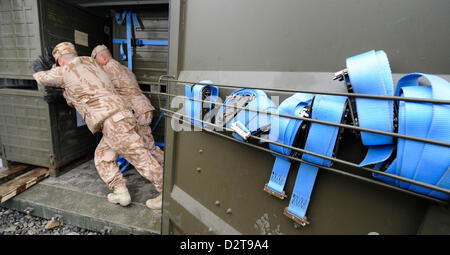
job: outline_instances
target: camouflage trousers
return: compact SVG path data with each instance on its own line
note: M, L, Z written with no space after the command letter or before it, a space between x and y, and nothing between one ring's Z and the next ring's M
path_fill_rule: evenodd
M150 126L148 125L137 125L136 129L138 134L143 138L145 146L149 150L152 155L158 162L161 166L164 166L164 151L154 144L154 139L151 132L152 132Z
M137 126L136 128L137 132L144 140L145 145L161 166L165 165L164 164L164 151L154 144L154 139L152 135L152 131L150 125L152 121L153 115L152 111L150 111L140 115L135 115L137 120Z
M114 189L114 187L126 184L126 180L121 173L116 161L119 155L122 155L126 160L132 164L141 175L153 183L158 191L162 192L163 174L163 168L152 155L145 145L144 140L136 131L136 120L131 111L121 111L106 119L103 124L103 137L97 147L95 153L94 161L98 172L103 181L107 184L110 189Z

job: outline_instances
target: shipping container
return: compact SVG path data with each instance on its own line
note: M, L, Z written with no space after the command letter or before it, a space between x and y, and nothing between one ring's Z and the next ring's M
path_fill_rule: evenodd
M290 1L251 0L247 1L181 1L170 2L170 25L169 74L177 79L168 82L168 92L172 95L185 95L184 85L211 79L219 88L222 101L234 90L247 87L264 89L269 96L279 96L278 104L293 93L272 90L310 91L330 93L346 93L347 89L342 82L333 81L333 73L345 68L346 58L374 49L384 50L389 58L395 84L405 73L422 72L440 75L448 81L450 61L448 54L450 15L450 2L445 0L423 1L418 0L386 1L316 1L312 0ZM264 191L264 186L270 178L275 156L269 152L257 149L264 146L253 142L243 143L206 131L176 131L171 126L170 117L166 123L166 159L164 177L163 234L406 234L449 233L448 201L438 202L408 193L376 181L369 172L337 163L332 167L341 171L319 169L307 213L310 224L302 227L284 215L284 209L288 206L299 164L294 163L285 188L288 199L280 200ZM345 131L336 158L359 163L367 150L358 137ZM176 105L172 110L181 113Z
M173 124L185 112L181 105L172 101L175 96L186 96L186 86L210 79L220 90L219 97L223 100L238 88L254 88L264 90L278 105L297 91L349 95L346 83L333 80L334 73L346 67L346 58L374 49L384 51L388 54L394 85L407 73L418 72L435 74L450 82L448 48L450 37L448 32L450 2L446 0L355 1L351 0L332 1L294 0L290 1L248 0L244 1L176 0L123 1L117 0L72 0L71 2L105 18L112 30L110 38L103 43L113 49L113 57L126 65L129 59L123 61L119 44L112 43L112 39L123 39L127 37L126 24L118 24L115 15L132 10L144 26L132 26L133 40L169 40L169 46L133 46L133 70L142 88L157 109L152 126L161 118L161 123L154 132L156 142L164 142L165 156L162 214L146 211L143 201L150 193L157 194L153 186L136 175L130 187L134 204L131 210L106 203L106 192L96 183L104 183L91 175L95 167L92 161L65 179L52 179L34 189L50 194L60 194L63 189L65 196L54 195L63 202L51 201L51 195L37 197L25 192L16 200L11 200L8 206L23 209L30 204L42 204L36 214L47 217L63 211L66 217L81 226L97 230L108 228L114 233L159 233L165 235L190 234L282 234L295 235L338 234L362 235L371 234L450 234L450 209L447 201L414 192L377 180L368 169L357 166L368 152L356 129L341 129L338 149L332 157L341 161L318 169L307 212L308 225L302 226L285 215L285 210L290 203L300 162L293 162L285 187L287 198L281 200L265 191L265 186L270 179L275 157L268 145L255 140L240 142L228 132L212 132L186 123L186 130L177 130ZM64 200L69 196L80 200L97 201L96 206L75 207ZM4 135L0 124L0 141L5 144L20 134L9 131ZM51 112L52 106L36 101L38 106ZM51 117L38 117L51 126L58 122L47 121ZM16 112L27 111L16 105ZM38 140L51 144L50 138ZM55 134L60 137L71 137L66 134ZM46 134L55 132L42 128ZM25 118L30 122L37 118ZM7 101L6 107L14 103ZM8 118L9 107L4 118ZM74 115L66 113L73 120ZM290 158L299 157L298 153Z

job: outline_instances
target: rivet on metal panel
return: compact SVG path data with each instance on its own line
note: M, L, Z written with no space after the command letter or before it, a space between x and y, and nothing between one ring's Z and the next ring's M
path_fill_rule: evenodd
M220 201L218 200L216 200L215 203L216 206L220 206Z
M196 169L197 172L200 172L201 170L200 166L199 168L198 166Z
M230 208L229 207L226 211L227 214L232 214L232 209Z

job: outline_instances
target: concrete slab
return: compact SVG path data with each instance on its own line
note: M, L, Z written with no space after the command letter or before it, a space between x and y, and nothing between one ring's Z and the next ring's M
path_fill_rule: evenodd
M146 200L154 197L158 194L153 185L143 177L134 169L125 171L132 202L131 206L123 207L109 203L106 196L110 192L106 185L100 178L95 167L92 159L68 171L57 177L52 176L40 182L33 187L2 204L2 206L22 211L31 210L31 214L49 219L58 215L66 223L95 231L107 231L112 234L160 234L161 212L148 209L145 205Z
M89 160L57 177L52 176L41 182L43 184L81 192L106 197L107 194L111 192L103 181L99 176L95 167L93 160ZM157 196L158 194L153 184L152 184L138 173L134 168L131 169L124 172L127 180L127 185L133 202L144 204L146 200Z

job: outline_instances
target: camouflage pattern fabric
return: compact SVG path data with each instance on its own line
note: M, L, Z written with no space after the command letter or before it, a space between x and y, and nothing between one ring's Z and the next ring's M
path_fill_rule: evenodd
M54 47L54 48L52 52L54 58L56 62L60 56L71 53L77 55L77 53L75 47L72 43L68 42L63 42L58 44Z
M163 171L162 167L158 162L151 154L144 144L144 140L136 131L136 121L133 115L130 111L122 111L105 120L103 127L103 137L96 149L95 154L95 165L98 170L100 176L107 184L110 189L114 189L114 187L124 185L126 180L121 173L116 161L119 154L123 156L126 160L132 164L140 174L153 183L158 191L162 193Z
M155 110L150 101L142 92L136 79L134 73L125 66L120 64L117 60L111 59L107 64L103 66L104 70L110 75L112 82L117 92L129 102L131 107L134 111L140 125L150 124L151 120L150 118L150 122L143 123L149 119L143 119L138 117L148 112Z
M104 120L115 113L125 109L129 109L128 105L116 92L108 76L98 64L89 57L75 57L71 62L61 67L55 67L48 71L37 72L33 76L39 85L52 86L64 88L64 95L69 105L73 105L81 115L85 121L89 129L93 133L99 131Z
M114 189L115 185L124 184L124 180L117 165L116 161L118 154L122 155L147 179L154 183L159 192L162 188L162 167L146 147L144 140L136 131L136 120L128 105L115 90L107 73L90 57L76 57L63 67L54 66L51 70L38 72L33 75L39 85L59 87L64 89L64 95L69 105L73 105L83 117L92 134L102 129L104 135L96 150L94 161L100 176L107 184L110 189Z
M150 126L148 124L142 125L137 124L136 130L137 128L137 133L143 138L145 146L155 158L161 166L164 166L164 151L154 144L154 139L152 135L152 131ZM142 118L147 118L144 122L148 122L147 123L151 122L152 116L152 112L147 112L149 113L139 116Z
M137 82L135 75L125 66L120 64L117 60L111 59L107 64L103 66L104 70L110 75L113 84L117 92L128 102L130 102L130 106L134 111L137 122L137 132L143 137L146 146L157 160L161 166L163 166L164 158L164 152L159 147L154 145L154 139L151 133L150 123L151 123L153 115L152 111L155 110L150 101L142 92ZM96 47L96 49L107 50L107 49Z

